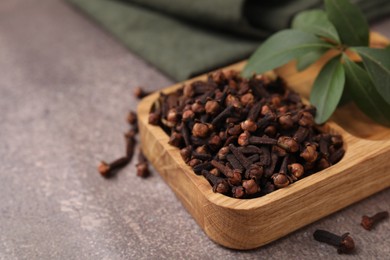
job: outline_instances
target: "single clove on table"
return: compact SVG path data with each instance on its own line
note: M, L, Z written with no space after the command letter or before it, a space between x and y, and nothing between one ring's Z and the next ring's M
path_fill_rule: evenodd
M313 234L314 239L320 242L321 242L337 247L337 252L340 254L350 253L355 249L355 245L354 241L350 235L348 234L350 233L345 233L341 236L337 235L325 230L316 230Z
M365 229L369 231L376 225L380 222L390 217L388 211L381 211L370 217L366 215L362 216L361 226Z
M262 196L289 185L303 178L333 165L342 159L344 154L343 141L340 135L320 131L314 122L316 110L313 106L304 104L298 94L288 89L282 79L278 78L273 74L255 75L249 79L242 78L237 71L218 71L208 75L207 80L199 80L186 84L175 92L167 94L161 92L149 115L149 123L161 127L169 136L169 143L179 149L184 162L190 166L196 174L204 176L213 187L213 191L237 198L253 198Z

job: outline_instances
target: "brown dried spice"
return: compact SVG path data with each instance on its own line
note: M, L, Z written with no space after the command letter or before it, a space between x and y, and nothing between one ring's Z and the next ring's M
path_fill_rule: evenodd
M159 125L171 136L171 143L180 148L183 159L198 174L202 173L213 186L213 191L237 198L252 198L262 196L330 166L338 162L345 153L341 136L324 133L317 130L314 121L316 108L303 104L297 93L285 88L285 83L274 75L258 75L248 79L241 78L236 71L223 72L219 71L209 75L207 80L185 84L183 88L171 94L160 96L156 108L151 111L150 122Z

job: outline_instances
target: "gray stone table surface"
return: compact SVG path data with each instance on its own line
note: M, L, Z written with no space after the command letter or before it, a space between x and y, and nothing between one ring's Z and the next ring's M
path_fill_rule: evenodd
M336 254L336 249L313 241L312 234L315 229L322 228L339 233L350 230L358 247L351 258L370 259L386 259L390 254L390 221L384 222L374 232L367 232L359 226L361 215L390 208L390 189L381 192L257 250L243 252L226 249L210 241L156 172L148 179L144 180L135 176L134 162L112 180L106 181L97 174L96 167L100 159L112 159L123 153L124 141L122 135L127 128L124 118L128 110L136 108L136 102L132 96L132 87L139 85L147 86L151 90L170 85L172 81L127 50L106 33L61 0L0 0L0 247L0 259L210 259L215 258L238 259L279 259L348 258ZM376 24L373 28L389 36L389 19Z

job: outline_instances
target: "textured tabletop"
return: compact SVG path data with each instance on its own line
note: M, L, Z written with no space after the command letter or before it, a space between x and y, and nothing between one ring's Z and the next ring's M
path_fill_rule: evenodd
M125 119L128 109L136 109L136 101L132 96L132 88L141 84L151 90L170 85L172 81L121 46L117 41L64 2L59 0L1 0L0 5L0 244L0 259L208 259L222 257L228 259L283 259L344 258L337 254L334 248L312 240L312 234L317 228L325 229L339 233L350 231L357 246L354 258L369 259L386 259L390 254L390 221L386 221L369 233L359 226L361 215L374 213L380 210L390 210L390 190L388 189L289 235L260 249L246 252L234 251L218 246L207 237L156 172L148 179L144 180L135 176L134 163L125 168L117 177L111 180L103 180L95 170L100 159L111 160L124 153L124 141L122 135L128 128ZM390 37L390 19L376 24L372 27Z

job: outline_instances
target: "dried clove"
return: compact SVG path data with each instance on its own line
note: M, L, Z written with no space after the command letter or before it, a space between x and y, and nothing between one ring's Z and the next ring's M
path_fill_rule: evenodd
M211 124L215 126L221 123L222 119L223 120L230 115L231 112L233 112L234 108L233 106L227 106L222 112L215 117L211 123Z
M172 132L172 133L169 139L168 143L173 146L180 147L181 147L182 143L184 140L183 135L180 133L176 132Z
M148 177L150 174L150 172L148 166L148 161L144 155L141 149L138 156L138 163L136 164L137 176L144 178Z
M233 186L232 189L232 194L234 198L243 198L245 195L245 191L244 187L240 186Z
M340 254L345 253L349 253L353 251L355 247L354 241L350 235L349 237L349 233L346 233L340 236L334 234L324 230L316 230L313 235L315 240L329 244L337 247L337 252Z
M282 148L287 151L293 153L297 152L299 150L299 146L298 142L291 137L287 136L281 136L277 141L277 145L281 148Z
M277 188L282 188L286 187L291 183L286 175L287 174L281 173L276 173L272 175L272 179L274 184Z
M296 132L295 133L293 137L293 138L296 142L301 143L305 140L309 133L309 129L305 127L300 126Z
M204 123L195 123L192 129L192 133L194 137L198 137L203 138L207 137L209 133L209 129L210 130L208 125Z
M345 150L342 148L340 148L338 149L329 156L329 161L331 164L335 164L335 163L339 162L344 155L345 154Z
M304 168L301 164L297 163L293 163L293 164L288 165L288 170L294 181L295 181L299 179L303 176L304 172Z
M188 147L183 148L180 150L180 154L184 161L187 163L191 158L193 150L191 146L186 146Z
M362 218L361 224L363 228L370 231L373 227L381 221L388 218L389 217L389 213L386 211L381 211L383 212L379 212L372 216L371 217L364 215Z
M242 171L239 169L231 169L227 166L217 161L213 160L212 159L211 164L221 172L228 178L228 182L233 185L238 185L240 184L242 179L241 174L242 176Z
M229 189L229 185L227 181L223 178L218 177L213 175L208 171L203 169L202 174L213 186L213 191L219 193L224 194L228 193Z
M197 174L200 175L203 170L211 170L213 167L211 163L209 162L206 162L198 164L193 167L193 171Z
M262 176L264 171L262 166L255 164L251 164L247 170L245 172L245 178L248 179L253 179L257 181L261 181L260 180Z
M236 158L245 169L248 169L252 163L247 157L245 157L243 153L236 147L232 144L229 144L229 148L232 153L233 153Z
M258 193L261 190L259 185L258 185L254 179L250 179L248 180L244 180L242 181L242 185L244 189L246 194L251 195Z
M277 144L277 140L265 136L261 137L257 136L253 136L247 131L246 131L240 135L238 139L238 141L239 145L244 146L251 144L254 145L273 145Z
M150 123L148 124L157 125L160 123L161 119L161 113L158 111L154 112L151 112L149 115L148 121Z
M316 145L308 143L305 148L301 153L300 156L306 160L307 162L312 163L317 160L318 154Z
M136 144L136 140L135 137L137 133L138 132L133 129L131 130L130 130L126 133L125 133L126 149L126 156L129 160L130 162L133 157L135 149Z
M122 168L128 164L130 160L129 158L125 156L115 160L110 163L106 163L105 161L101 161L101 162L98 167L98 170L102 176L106 178L110 178L114 176L117 171Z
M244 171L244 167L241 164L233 154L228 154L226 157L227 160L231 165L234 169L240 169L238 170Z
M131 125L135 125L137 122L137 116L135 112L133 111L129 111L127 118L128 123Z
M141 87L140 86L135 88L133 94L134 92L134 96L139 99L141 99L150 94L152 93L145 90Z

